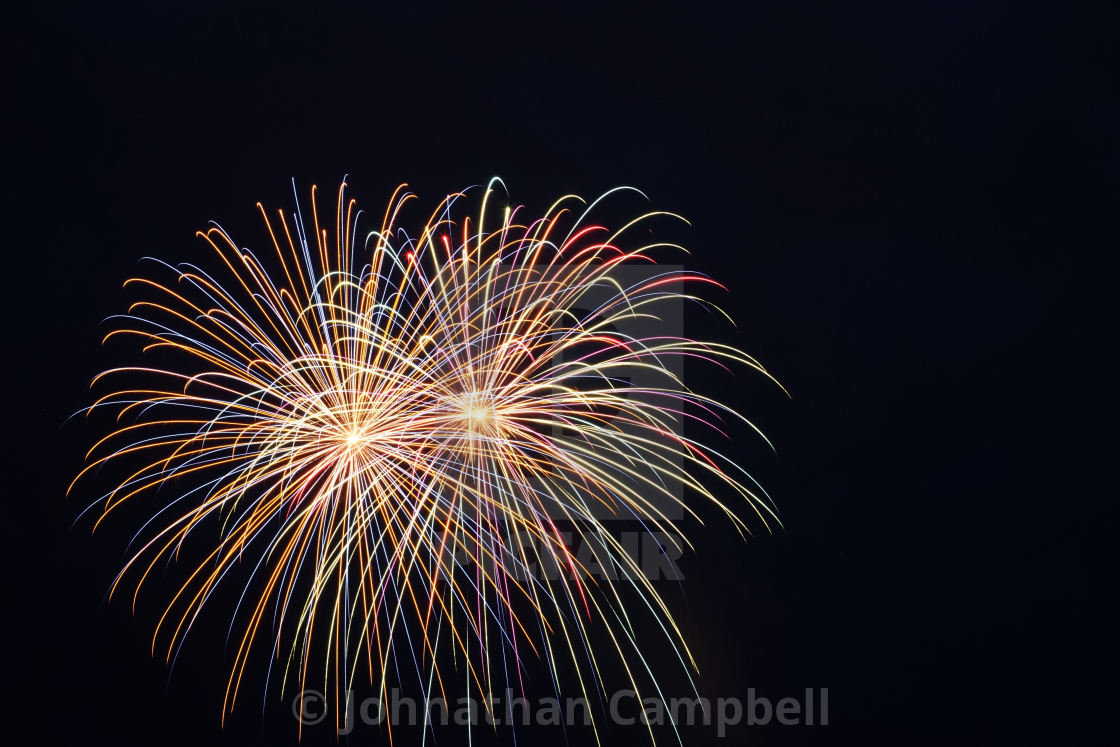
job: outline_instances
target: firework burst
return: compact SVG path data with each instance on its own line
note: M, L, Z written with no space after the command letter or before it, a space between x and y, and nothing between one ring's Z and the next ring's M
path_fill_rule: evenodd
M756 361L733 347L674 336L637 337L620 332L633 319L656 319L660 309L701 299L682 289L716 284L704 276L670 269L650 271L640 282L624 281L622 268L646 262L659 244L627 248L634 227L664 213L647 213L613 232L588 220L593 208L573 195L558 200L537 220L518 220L521 209L495 208L500 182L492 180L472 218L456 215L465 193L445 198L415 236L398 227L402 209L414 196L397 188L376 230L359 235L359 211L342 184L329 217L320 214L313 187L308 211L268 213L260 204L272 251L261 257L235 243L217 224L199 233L215 257L210 269L157 262L167 280L135 278L125 283L142 294L106 337L130 336L165 364L112 369L93 381L108 390L89 409L115 412L117 427L92 447L82 477L112 464L126 468L113 490L94 503L100 522L143 495L153 509L111 591L130 585L133 602L157 566L203 544L155 628L152 650L172 660L202 609L227 584L241 589L231 625L233 659L224 708L233 709L254 651L268 651L267 677L344 696L360 675L385 693L390 681L411 670L425 695L448 687L447 652L468 687L490 693L494 684L520 690L526 656L546 660L558 687L590 693L601 687L601 666L589 637L599 627L636 689L652 672L637 641L620 585L633 588L686 670L696 666L664 600L603 523L610 518L638 520L650 531L667 528L666 503L693 513L682 497L714 503L744 532L737 508L748 507L765 527L775 520L764 493L729 459L674 427L681 417L713 425L742 416L683 385L667 361L688 358L747 366L768 375ZM622 584L598 584L584 572L562 530L604 538L607 558L625 571ZM571 681L558 682L560 659L573 663ZM637 369L660 383L637 385L627 375ZM566 570L549 578L533 571L544 566ZM742 498L729 506L716 493Z

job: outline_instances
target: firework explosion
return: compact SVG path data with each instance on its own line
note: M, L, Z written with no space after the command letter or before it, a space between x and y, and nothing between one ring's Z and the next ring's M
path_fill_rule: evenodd
M447 653L467 687L490 693L494 684L522 691L526 656L545 660L558 687L590 693L602 686L600 664L589 637L599 627L634 685L653 674L639 647L620 586L632 587L686 670L696 666L662 597L602 523L609 518L637 520L650 532L668 527L664 501L694 515L681 496L712 502L744 533L747 525L714 491L740 496L765 527L775 520L764 493L730 460L674 427L680 417L711 425L742 416L683 385L667 362L684 358L748 366L769 376L754 359L726 345L668 336L636 337L619 332L633 319L657 319L660 309L700 299L681 289L716 283L698 274L656 269L639 282L623 282L621 268L646 262L659 244L623 249L635 227L662 213L647 213L613 232L588 220L593 208L573 195L558 200L540 219L518 222L519 208L495 210L498 180L492 180L474 217L455 217L465 193L445 198L415 237L397 226L402 207L415 196L397 188L377 230L359 236L359 211L342 184L328 221L318 210L312 188L309 225L297 199L295 214L261 212L275 253L261 257L235 243L217 224L198 234L217 255L212 270L158 263L170 281L134 277L125 284L143 293L107 336L136 336L164 365L112 369L95 378L94 386L112 388L88 409L113 411L117 428L95 444L78 479L111 464L125 468L116 488L94 503L102 520L145 495L153 515L140 531L111 593L128 583L134 600L157 566L203 546L157 624L152 650L172 661L200 612L225 583L240 589L231 627L232 667L223 708L233 709L254 650L268 652L267 676L344 697L359 675L386 693L389 682L411 670L425 695L448 687ZM562 530L604 538L607 558L625 571L622 584L599 584L584 572ZM627 375L637 369L661 383L638 386ZM572 662L573 680L560 683L560 659ZM544 566L568 571L548 578L533 571Z

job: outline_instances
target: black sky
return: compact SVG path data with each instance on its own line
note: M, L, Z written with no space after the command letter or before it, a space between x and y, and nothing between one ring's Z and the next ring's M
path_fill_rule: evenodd
M718 521L689 528L700 549L684 566L690 582L670 600L700 657L702 679L713 696L782 695L829 687L831 726L743 728L727 744L978 744L1095 739L1116 698L1104 660L1105 598L1116 588L1107 567L1114 439L1116 212L1118 193L1116 18L1055 3L811 3L746 1L719 8L688 3L622 8L527 2L486 13L462 4L324 2L305 7L169 2L114 8L60 2L14 13L5 22L5 269L8 280L7 592L4 596L8 719L49 744L285 744L294 741L293 721L281 703L262 723L254 702L220 732L221 640L202 638L173 676L147 653L153 615L103 601L128 537L70 526L85 502L61 497L92 434L62 422L85 403L91 376L122 359L98 346L100 323L127 303L120 286L144 254L185 261L201 253L192 232L215 218L249 246L264 240L253 204L290 205L290 179L329 187L347 173L358 200L376 209L403 180L431 204L444 192L501 175L515 200L539 209L563 192L591 195L627 183L690 220L688 265L728 283L724 304L741 325L730 338L770 367L793 397L742 376L727 395L768 433L778 452L744 442L741 454L781 507L785 531L742 543ZM713 742L711 729L682 731L686 745ZM644 738L633 729L611 734L615 744ZM436 744L459 744L460 735L440 733ZM355 742L388 743L375 730Z

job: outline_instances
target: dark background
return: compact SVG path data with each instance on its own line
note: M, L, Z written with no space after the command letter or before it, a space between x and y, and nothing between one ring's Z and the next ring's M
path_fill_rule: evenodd
M689 265L729 284L723 304L741 324L734 340L775 372L793 398L746 376L719 393L753 417L777 445L776 454L743 440L741 456L779 503L786 529L742 544L719 520L687 528L700 550L684 563L688 584L665 593L699 657L704 694L745 699L748 687L773 698L829 687L829 727L738 727L724 744L916 744L1090 741L1113 711L1116 679L1105 657L1112 535L1105 510L1112 496L1117 147L1116 18L1057 3L812 3L747 1L722 8L675 4L631 8L523 3L491 14L461 4L324 2L303 7L167 2L121 7L53 2L5 18L5 106L6 446L5 723L48 744L290 744L296 729L284 702L262 714L250 698L222 732L217 721L225 672L220 633L200 635L172 675L147 652L153 614L103 601L128 535L71 526L86 497L62 498L93 433L62 421L88 402L86 384L98 370L125 361L99 346L99 323L127 303L120 285L146 253L177 262L202 254L192 232L214 218L250 247L267 240L253 205L290 206L290 179L330 189L347 172L360 203L375 210L403 180L430 204L445 192L501 175L516 201L540 209L562 192L592 196L619 183L637 186L659 207L688 216ZM642 743L644 731L609 730L607 744ZM714 742L712 729L684 729L685 745ZM353 743L388 743L384 732L365 731ZM436 744L459 744L462 735L440 732ZM594 743L577 731L570 744Z

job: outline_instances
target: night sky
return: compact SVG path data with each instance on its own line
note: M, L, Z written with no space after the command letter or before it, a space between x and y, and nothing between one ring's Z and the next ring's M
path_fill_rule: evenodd
M1036 3L813 3L744 1L718 10L687 3L617 9L571 3L513 3L499 13L424 3L326 2L297 6L163 2L116 8L58 2L10 15L4 25L5 114L6 464L5 722L47 744L294 744L290 699L262 707L256 690L222 730L218 725L226 672L221 609L171 673L148 650L164 587L153 585L133 618L126 598L105 603L131 527L90 534L90 521L73 522L94 495L62 497L96 432L66 417L88 403L88 381L103 368L133 362L127 346L100 347L102 321L128 305L122 286L145 254L182 262L204 256L194 232L214 218L250 247L268 240L253 204L290 208L292 182L331 190L345 174L362 206L377 212L401 181L433 206L446 192L501 176L515 201L540 211L562 193L593 196L622 183L643 189L653 206L688 217L686 266L721 279L731 291L716 298L740 324L736 331L687 316L689 331L737 344L772 370L792 396L747 373L697 381L753 417L777 449L745 436L729 446L774 497L785 527L743 542L715 513L682 526L699 549L681 562L687 581L661 587L698 657L702 695L746 699L749 688L774 699L829 688L829 726L739 726L723 741L705 726L681 729L685 745L1088 743L1115 706L1115 677L1104 660L1113 537L1104 507L1113 499L1116 213L1120 191L1115 17ZM648 734L633 726L604 731L605 744L641 744ZM564 733L526 730L518 744L564 744ZM351 744L389 744L384 730L366 729ZM465 734L438 730L435 744L466 744ZM329 730L305 732L305 743L335 743ZM567 733L571 745L595 744L589 730ZM402 731L396 744L413 744L419 733ZM474 744L496 743L483 728Z

